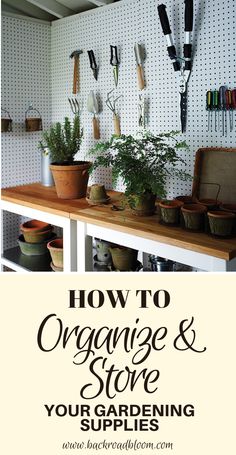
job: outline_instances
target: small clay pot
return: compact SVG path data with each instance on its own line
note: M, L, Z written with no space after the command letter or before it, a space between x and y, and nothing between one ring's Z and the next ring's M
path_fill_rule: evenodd
M116 270L125 271L131 271L136 269L137 259L137 251L133 249L120 246L116 246L118 247L111 247L110 250L114 267Z
M142 194L135 196L134 197L132 206L131 206L133 214L139 216L150 216L154 214L156 210L156 205L155 207L156 199L156 195L151 192L147 191Z
M50 239L52 232L52 228L51 226L48 230L40 231L22 231L24 236L25 241L29 243L41 243L45 241L46 240Z
M197 199L196 202L202 205L206 206L207 210L207 211L216 210L218 209L221 203L220 201L213 199Z
M63 269L63 238L58 238L49 242L48 241L47 247L50 253L52 260L53 265L58 268Z
M180 208L184 205L183 202L182 202L175 199L173 200L166 200L159 202L160 211L161 217L161 221L166 224L177 225L179 224L180 216Z
M184 224L185 228L189 230L198 231L203 230L204 226L204 214L206 213L207 209L204 205L198 204L186 204L181 208L182 216L183 214Z
M182 196L177 196L176 199L177 200L184 203L185 205L188 204L193 204L194 202L194 198L193 200L192 196L186 195L180 195Z
M19 246L22 253L23 254L29 256L39 256L44 255L48 253L47 246L48 240L43 241L45 242L39 243L30 243L26 242L23 235L20 235L18 241ZM52 238L56 238L56 234L52 234Z
M87 201L93 203L93 204L100 203L107 203L110 199L107 195L105 188L105 186L100 184L92 184L89 190L89 196L87 199Z
M236 221L236 216L234 213L221 211L214 211L212 212L208 212L208 216L210 229L211 234L222 237L227 237L232 235L233 234Z
M231 204L231 203L229 204L222 204L220 205L220 209L226 212L230 212L236 214L236 204Z
M34 219L21 224L20 228L23 233L26 232L38 232L47 230L51 228L52 227L50 224L40 221Z

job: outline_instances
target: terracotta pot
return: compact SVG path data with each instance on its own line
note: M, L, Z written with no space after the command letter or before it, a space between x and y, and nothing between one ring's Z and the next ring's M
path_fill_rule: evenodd
M202 205L206 206L207 210L209 211L218 209L221 203L220 202L220 201L213 199L197 199L196 202Z
M46 240L50 239L50 238L52 234L52 228L51 226L48 230L40 231L23 231L22 230L25 241L29 243L41 243L45 241Z
M223 237L226 237L232 235L235 226L236 220L236 216L234 213L221 211L214 211L212 212L208 212L208 216L210 229L211 234Z
M181 206L181 211L183 215L184 223L186 229L197 231L203 230L204 226L204 214L206 213L207 209L204 205L198 204L185 204L182 208Z
M26 222L22 224L21 224L20 228L23 233L26 232L38 232L47 230L51 228L52 227L50 224L40 221L33 219L31 220Z
M63 238L58 238L49 242L48 241L47 247L50 253L52 260L53 265L58 268L62 269L63 267Z
M159 202L160 211L161 219L165 224L172 224L176 225L179 224L180 214L180 208L184 205L183 202L182 202L175 199L173 200L167 200Z
M100 203L100 204L107 203L110 199L107 195L105 188L105 186L100 184L92 184L88 191L89 195L89 196L87 199L87 201L93 203L93 204Z
M137 262L137 251L132 249L120 246L116 246L118 247L111 247L110 250L114 267L117 270L124 271L128 271L135 270Z
M193 204L194 202L193 198L191 198L193 197L188 195L184 195L182 196L178 196L177 195L176 200L180 200L179 201L184 203L185 205L188 204Z
M89 177L88 171L92 164L92 163L85 161L75 161L74 164L69 165L67 164L60 164L52 163L50 166L53 176L56 188L58 198L65 199L77 199L82 198L86 196L88 179Z
M31 256L39 256L44 255L48 253L47 246L48 240L43 241L45 242L37 243L30 243L26 242L23 235L20 235L18 241L19 246L21 251L24 255ZM54 238L56 237L56 234L51 234L53 239Z
M234 213L236 214L236 204L221 204L220 206L220 210L221 209L224 211Z
M155 202L156 204L156 196L152 192L146 191L145 193L138 195L134 195L132 201L130 205L133 214L139 216L150 216L154 214L156 209Z

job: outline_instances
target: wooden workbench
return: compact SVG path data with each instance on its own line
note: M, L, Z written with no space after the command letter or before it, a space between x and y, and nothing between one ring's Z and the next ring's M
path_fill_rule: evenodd
M44 214L43 219L46 221L54 216L63 219L69 218L71 223L77 223L78 262L80 272L88 268L90 252L86 250L89 244L86 240L91 236L102 238L141 250L150 254L155 254L207 270L236 270L236 238L226 239L217 239L205 233L196 233L188 232L180 227L170 227L160 224L158 215L147 217L140 217L133 215L129 209L122 211L112 211L113 202L118 206L121 193L112 191L108 193L111 198L111 204L100 206L90 206L86 199L68 200L58 199L54 187L47 188L38 183L26 185L3 189L1 197L1 209L11 211L34 218L36 214ZM79 258L79 254L83 256Z

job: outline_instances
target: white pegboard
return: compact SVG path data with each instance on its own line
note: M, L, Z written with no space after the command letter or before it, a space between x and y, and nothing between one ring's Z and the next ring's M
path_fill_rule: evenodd
M30 100L42 111L45 128L50 120L50 80L52 95L51 101L52 121L62 121L65 115L72 117L68 101L72 93L73 61L69 58L72 51L79 48L84 51L80 59L81 90L78 98L83 101L82 123L84 128L84 138L79 157L88 159L87 153L94 143L92 136L92 116L86 109L88 95L91 90L95 90L101 101L102 110L99 116L102 141L108 139L113 132L112 114L105 105L106 93L114 87L112 68L110 64L110 44L118 46L120 55L119 83L115 93L124 95L120 104L121 132L133 134L138 130L138 94L134 48L136 42L143 44L146 50L145 75L147 86L144 93L150 107L148 128L154 133L179 129L179 122L177 81L166 48L166 41L161 29L156 6L163 0L124 0L114 4L53 22L51 27L35 23L31 23L7 17L3 18L3 75L2 79L3 105L10 110L14 121L14 134L3 135L3 186L32 182L39 179L40 159L36 146L41 133L33 133L31 139L23 130L24 112ZM194 0L193 66L188 85L188 117L186 134L179 136L186 139L190 147L186 155L187 166L186 170L192 173L196 149L203 146L236 146L236 113L234 113L234 131L223 138L220 132L207 132L207 113L205 109L205 94L208 89L216 89L221 85L236 86L236 63L235 59L236 37L236 0ZM182 53L184 38L184 0L165 0L170 22L178 52ZM168 181L168 193L170 197L191 192L191 183L175 180ZM92 74L87 53L88 49L93 49L99 66L99 75L97 83ZM107 188L111 187L111 170L104 169L97 172L93 179L105 184ZM49 58L50 36L51 34L51 58ZM122 185L118 185L117 190L123 190Z
M40 153L38 149L38 143L41 137L41 132L25 133L25 112L31 102L41 113L44 127L48 128L51 121L50 76L50 49L51 29L50 25L28 21L8 16L2 16L2 94L1 105L10 112L13 122L13 131L9 133L2 133L1 144L2 187L6 187L40 181ZM4 233L4 247L7 248L15 245L18 236L20 217L5 213L3 221Z
M105 105L106 94L114 85L112 77L112 69L109 63L110 53L109 44L117 45L120 51L119 83L115 93L124 95L120 108L122 132L134 134L138 129L138 115L137 110L138 94L134 53L133 49L136 42L143 44L146 50L145 75L147 86L144 93L149 105L149 122L148 127L153 133L180 129L179 116L178 82L166 49L166 41L161 29L157 10L158 0L124 0L114 5L95 10L90 12L54 22L52 28L52 78L54 82L52 90L52 111L53 121L60 120L70 112L66 97L71 96L72 78L72 63L68 57L72 51L79 48L84 51L80 59L81 89L79 97L84 103L82 118L85 134L79 157L86 157L88 151L93 145L91 122L91 114L86 112L86 100L90 90L96 90L100 97L103 110L99 116L102 140L108 139L113 132L112 115ZM192 174L195 152L201 146L236 146L236 129L223 138L220 131L207 132L207 113L205 109L205 94L208 89L215 89L224 84L232 88L236 85L236 64L235 57L236 37L235 32L236 4L234 0L219 1L211 0L194 0L193 59L193 66L188 85L188 108L187 131L180 138L185 138L190 148L184 155L187 163L186 170ZM184 32L184 0L166 0L165 2L178 53L183 54ZM168 193L170 197L180 194L188 194L191 189L191 183L172 179L168 184ZM93 49L100 66L98 83L93 78L88 62L87 49ZM111 186L110 170L97 170L94 180L104 183L107 187ZM118 185L117 189L122 190L124 186Z

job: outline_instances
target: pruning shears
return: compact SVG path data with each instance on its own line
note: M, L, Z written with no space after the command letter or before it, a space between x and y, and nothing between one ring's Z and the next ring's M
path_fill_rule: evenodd
M116 88L118 84L118 72L119 62L120 64L118 57L118 51L117 46L110 45L110 63L113 67L113 75Z
M90 68L92 69L93 75L96 80L98 79L98 68L95 57L93 50L89 50L88 53L90 64Z
M193 27L193 0L185 0L185 31L184 54L184 58L178 57L176 53L176 49L174 44L165 5L164 4L158 5L158 12L163 32L166 38L168 54L173 63L174 70L178 76L179 82L180 108L180 116L181 128L182 132L186 131L187 105L187 83L190 75L191 69L191 63L192 45L190 42L191 38L191 34Z

